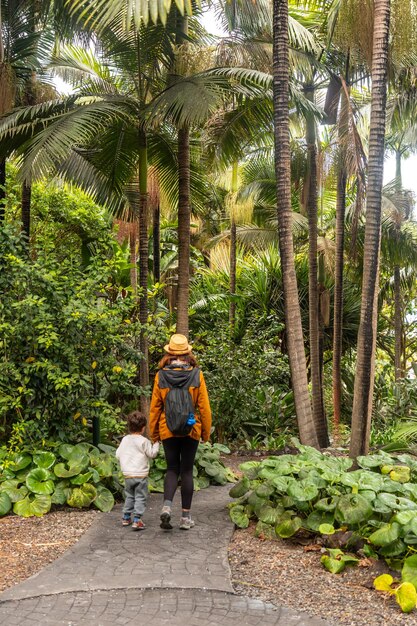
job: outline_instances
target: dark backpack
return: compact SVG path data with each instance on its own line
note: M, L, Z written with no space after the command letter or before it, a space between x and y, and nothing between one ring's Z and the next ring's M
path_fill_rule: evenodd
M200 372L199 368L194 368L190 370L164 369L159 371L159 385L160 389L167 388L169 389L165 399L165 415L167 425L172 434L179 436L185 436L189 434L196 422L195 417L195 409L189 387L200 387Z

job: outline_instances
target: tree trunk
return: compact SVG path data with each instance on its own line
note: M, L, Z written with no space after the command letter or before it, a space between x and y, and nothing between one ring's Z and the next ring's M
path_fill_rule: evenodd
M231 218L230 233L230 275L229 290L230 294L229 317L231 335L234 335L236 316L236 303L234 298L236 291L236 269L237 265L236 258L236 223L234 217Z
M153 213L153 266L154 282L159 283L161 278L160 271L160 206L158 202L158 205L154 208Z
M178 151L179 173L179 195L178 218L178 283L177 306L177 319L176 332L184 335L188 338L189 329L188 310L189 303L190 251L190 220L191 216L190 197L190 162L189 139L189 129L185 127L178 130Z
M0 226L4 222L5 216L5 202L6 194L5 190L6 182L6 159L1 157L0 162Z
M142 327L140 337L140 349L142 357L140 365L140 388L148 387L149 383L148 346L146 327L148 319L148 299L147 295L148 281L148 223L147 190L147 140L146 135L142 130L139 133L139 286L141 291L139 301L139 320ZM149 414L149 397L142 394L140 401L141 410L147 417Z
M137 252L136 247L137 243L136 234L136 228L130 228L129 237L129 251L131 268L130 271L130 283L133 293L137 294L138 275L137 268Z
M300 439L303 444L318 446L318 440L312 414L308 387L304 343L294 258L291 212L291 186L289 130L289 68L288 45L288 0L273 0L273 90L274 112L275 165L277 192L277 210L280 254L282 267L287 343Z
M307 178L308 190L307 204L309 237L309 337L313 419L315 423L317 436L320 447L327 447L329 442L327 428L327 423L323 408L324 406L321 379L320 354L319 310L317 247L318 228L317 223L318 217L317 194L317 154L315 121L313 115L309 114L306 117L306 130L308 170ZM313 87L307 86L306 97L313 102Z
M24 235L28 246L29 246L30 232L31 210L31 193L32 189L30 184L24 182L22 185L21 212L22 222L22 232Z
M364 253L364 261L360 323L358 335L357 358L354 391L350 453L352 457L367 454L369 446L373 393L376 341L377 299L381 229L381 202L383 178L385 125L386 119L386 95L389 27L390 19L390 0L375 0L372 73L371 110L369 144L368 175Z
M397 264L394 268L394 325L395 347L395 380L399 380L404 377L404 371L402 365L402 361L403 343L402 339L403 335L403 317L402 308L400 267ZM401 150L396 150L396 186L398 191L400 192L402 187L401 172ZM400 230L400 225L399 220L396 220L395 233L397 239L399 238Z
M235 216L233 213L233 206L232 208L230 218L230 277L229 290L230 294L229 317L231 335L233 336L235 327L236 315L236 303L234 298L236 291L236 269L237 265L236 254L236 225ZM238 162L233 162L232 171L231 194L236 194L238 186Z
M342 384L341 372L343 320L343 280L344 258L345 226L347 176L346 167L346 134L348 130L348 104L346 95L342 89L340 117L338 133L339 144L336 210L335 245L335 264L333 342L333 366L332 375L333 397L333 436L335 441L339 440L340 431Z

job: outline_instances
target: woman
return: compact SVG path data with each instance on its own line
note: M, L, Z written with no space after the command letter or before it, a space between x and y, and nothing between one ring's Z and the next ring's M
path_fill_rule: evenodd
M156 376L151 401L149 426L152 441L162 441L167 463L167 469L164 486L164 500L161 516L161 528L168 530L172 529L171 520L172 503L180 476L181 482L182 515L179 529L188 530L195 525L190 512L193 494L193 469L196 452L201 438L205 443L209 440L211 428L211 412L205 380L192 353L192 347L184 335L174 334L164 349L166 353L159 364L159 370ZM184 415L184 420L179 425L180 415ZM173 414L180 404L182 409Z

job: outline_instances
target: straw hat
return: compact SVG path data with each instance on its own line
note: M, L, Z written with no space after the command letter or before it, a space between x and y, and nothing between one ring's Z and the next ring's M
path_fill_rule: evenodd
M164 350L169 354L178 356L188 354L192 351L192 346L188 344L188 340L184 335L180 334L174 334L170 339L169 344L164 346Z

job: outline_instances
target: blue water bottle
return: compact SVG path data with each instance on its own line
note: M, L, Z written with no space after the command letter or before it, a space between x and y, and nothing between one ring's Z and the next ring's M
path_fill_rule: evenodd
M187 422L186 422L188 426L192 426L196 424L196 422L194 414L191 411L188 416Z

